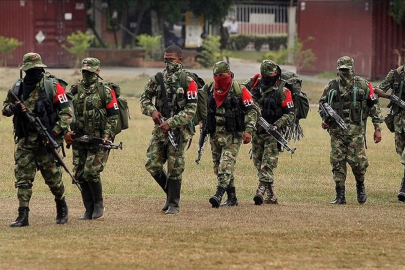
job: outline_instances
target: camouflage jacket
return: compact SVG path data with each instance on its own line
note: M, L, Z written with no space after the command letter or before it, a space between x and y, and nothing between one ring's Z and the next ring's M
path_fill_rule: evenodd
M58 119L51 131L52 133L60 135L59 137L69 131L70 131L70 125L72 121L73 117L73 110L68 104L65 90L60 84L55 82L54 84L54 100L52 101L54 109L57 113ZM25 104L28 113L34 117L38 116L35 112L36 105L39 99L39 95L40 91L45 91L43 79L37 83L35 89L31 92L26 100L22 100L20 95L20 100ZM16 82L9 91L7 95L6 99L3 103L2 114L5 116L9 117L14 115L10 108L11 105L15 103L15 99L10 93L11 90L16 94L16 90L14 89ZM34 143L38 141L38 135L32 128L28 130L27 138L29 143ZM13 116L15 117L22 118L22 121L29 121L22 116Z
M323 93L318 104L329 103L334 110L339 114L340 105L342 109L340 115L348 126L348 130L344 130L332 121L327 123L329 126L329 131L332 133L337 133L345 135L353 135L364 134L367 117L371 117L371 119L375 129L381 129L381 123L383 122L383 118L378 101L371 85L368 81L356 75L350 84L351 85L345 86L339 83L339 87L341 102L340 102L335 88L335 80L339 81L339 79L332 80L327 84L325 85ZM331 95L334 90L335 94ZM334 97L330 100L332 95Z
M278 98L279 103L279 107L283 109L283 115L274 123L269 123L281 128L290 125L294 119L294 110L290 110L290 108L293 108L293 103L291 93L285 86L283 90L280 94ZM261 95L260 98L256 97L253 94L252 96L257 107L261 110L263 109L261 105L264 98L268 94L273 91L278 91L280 81L273 86L269 87L261 87L261 78L259 78L256 87L259 87ZM253 76L251 78L243 82L247 89L252 89L253 85L252 86Z
M73 103L76 121L74 125L73 131L80 134L93 135L104 138L106 137L110 138L114 137L119 115L119 111L115 94L115 92L107 86L98 81L87 87L85 87L81 80L78 85L72 85L71 92L74 94ZM99 91L105 91L106 100L104 102L102 99Z
M192 78L188 76L187 81L188 89L181 88L180 83L180 77L181 71L177 71L173 75L169 75L164 69L163 74L163 80L167 95L169 97L167 106L169 107L170 115L167 121L171 129L181 133L184 140L190 139L194 133L194 128L190 126L197 109L197 88L196 84ZM164 115L164 111L159 111L155 104L161 108L165 105L163 100L160 99L162 91L160 84L157 80L156 75L152 75L149 79L145 87L140 99L141 110L144 115L151 116L154 111L158 111ZM154 135L159 137L163 140L165 140L166 136L156 123L153 132ZM153 105L153 99L157 102Z
M405 66L401 66L396 69L401 79L399 82L395 74L395 70L391 70L378 87L378 88L386 92L391 89L393 94L399 97L403 100L405 100ZM398 105L392 104L391 112L394 116L394 127L396 132L402 133L405 129L405 110L401 109ZM400 93L400 89L401 81L403 82L402 93Z

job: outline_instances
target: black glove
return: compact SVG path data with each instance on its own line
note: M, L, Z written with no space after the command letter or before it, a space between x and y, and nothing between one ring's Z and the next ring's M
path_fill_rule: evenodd
M13 113L15 115L21 115L23 113L21 103L18 103L10 105L10 109Z

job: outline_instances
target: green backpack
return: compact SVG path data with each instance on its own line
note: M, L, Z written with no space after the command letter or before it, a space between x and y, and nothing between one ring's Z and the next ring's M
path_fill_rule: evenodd
M180 84L183 89L187 89L188 88L187 81L187 76L189 76L196 82L198 90L197 95L197 108L196 113L192 121L194 125L198 125L201 122L205 121L207 116L207 101L208 95L207 91L204 90L204 87L205 83L203 79L199 77L196 73L188 72L190 71L183 70L180 75Z
M104 107L106 106L106 97L104 89L104 85L105 85L114 91L117 99L117 102L119 110L119 116L117 126L115 132L116 135L120 133L121 131L129 128L129 121L130 117L128 104L127 99L123 98L120 94L120 86L117 84L110 82L103 82L105 83L100 83L98 88L100 96L101 99Z

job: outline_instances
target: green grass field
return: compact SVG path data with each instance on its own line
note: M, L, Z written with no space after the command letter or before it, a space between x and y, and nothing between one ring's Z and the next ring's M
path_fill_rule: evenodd
M312 106L308 119L302 122L305 135L302 141L290 144L298 149L292 157L287 151L280 154L279 165L275 172L275 184L279 205L254 206L253 199L257 185L256 172L248 154L251 145L243 145L239 153L235 175L239 206L225 209L212 209L208 201L209 197L215 192L216 182L210 158L209 144L206 144L200 165L196 165L198 133L186 155L186 168L183 179L180 215L165 216L160 209L165 199L161 190L144 168L145 156L153 125L151 118L144 116L140 113L139 96L148 77L115 77L103 76L105 80L117 81L122 87L124 96L128 96L131 116L130 128L117 136L116 142L123 141L124 149L112 151L102 176L106 207L104 220L80 221L76 219L83 211L80 194L65 173L66 197L69 208L69 222L64 225L53 224L56 213L54 201L40 174L36 177L30 209L30 226L22 228L9 228L8 224L16 218L18 205L14 186L13 159L14 148L11 119L2 117L0 124L0 163L0 269L363 269L405 269L405 239L404 204L397 202L396 197L403 172L399 157L395 152L393 135L384 127L382 143L374 144L372 138L372 125L369 121L367 132L369 167L366 177L367 203L362 205L357 204L354 177L349 171L347 181L347 206L333 206L328 203L334 199L334 188L329 161L330 142L328 133L321 129L316 106ZM18 72L0 70L2 85L0 99L4 99L8 85L12 84ZM304 82L304 87L312 103L316 103L324 86L319 84ZM56 75L72 84L77 77L66 71ZM71 152L67 151L66 162L71 169Z

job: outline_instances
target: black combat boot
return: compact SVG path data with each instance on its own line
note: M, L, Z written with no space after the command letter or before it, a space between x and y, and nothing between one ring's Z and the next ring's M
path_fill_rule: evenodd
M363 204L366 202L367 198L366 191L365 192L364 180L362 181L356 181L357 199L358 203Z
M336 199L329 203L331 204L346 204L345 195L345 186L341 186L337 183L335 188L336 192Z
M92 194L94 205L94 209L92 215L92 219L96 219L101 217L102 215L103 217L104 209L104 205L102 191L102 186L101 181L95 182L89 181L88 183Z
M227 196L227 200L223 203L219 206L221 207L228 206L237 206L238 204L238 200L236 196L236 192L235 187L228 187L226 190Z
M60 200L58 200L55 198L57 213L56 220L56 224L65 224L68 220L68 208L65 199L65 197L64 197Z
M181 187L181 180L168 179L168 183L169 181L168 197L167 202L168 200L168 208L165 213L166 214L178 214L179 212L179 206Z
M278 204L278 202L275 194L274 185L273 183L267 183L266 188L267 197L266 198L264 201L265 204Z
M28 217L29 219L29 207L19 207L18 210L18 216L15 221L10 224L9 226L12 227L19 227L28 226L29 224Z
M398 200L402 202L405 202L405 177L403 178L402 179L402 180L399 192L397 196Z
M81 216L77 219L82 220L91 220L94 209L94 203L93 198L88 182L81 182L80 185L82 190L81 191L82 198L84 207L85 207L85 211L82 216Z
M218 208L220 206L222 198L225 192L225 188L218 186L215 194L211 197L210 197L209 201L211 204L213 209L214 208Z
M256 194L253 199L255 204L255 205L259 205L263 204L264 200L264 198L263 198L265 194L267 186L267 183L260 181L258 187L256 191Z
M166 201L163 207L162 206L162 211L167 211L169 206L168 199L168 184L169 184L165 170L162 170L160 174L153 176L153 177L155 180L166 194Z

